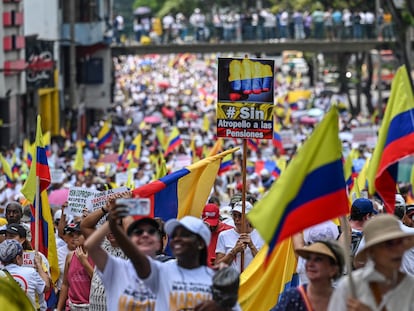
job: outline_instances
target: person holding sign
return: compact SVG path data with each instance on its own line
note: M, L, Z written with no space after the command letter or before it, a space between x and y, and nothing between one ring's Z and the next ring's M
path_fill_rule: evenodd
M231 212L235 226L233 229L225 230L219 234L216 249L216 259L215 264L224 263L230 265L238 271L241 271L241 253L244 253L244 265L243 270L246 268L263 246L264 242L257 231L256 231L246 219L246 231L243 233L242 222L242 202L238 201L234 206ZM246 201L245 204L245 208L246 214L252 209L252 205Z
M49 277L42 269L40 256L36 255L35 258L35 268L22 266L23 264L23 248L19 242L15 240L6 240L0 244L0 261L4 264L5 268L4 269L13 277L29 298L33 306L37 310L47 310L45 305L38 306L36 303L36 296L41 296L50 289Z

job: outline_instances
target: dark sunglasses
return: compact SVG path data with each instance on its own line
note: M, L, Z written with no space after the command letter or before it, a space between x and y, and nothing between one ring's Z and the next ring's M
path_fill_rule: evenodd
M155 235L158 231L158 230L154 228L150 228L148 229L135 229L131 232L131 236L133 234L139 236L143 235L144 233L145 232L149 234L150 235Z

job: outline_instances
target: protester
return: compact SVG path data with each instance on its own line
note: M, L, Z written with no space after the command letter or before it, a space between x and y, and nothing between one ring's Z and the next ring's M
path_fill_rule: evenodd
M85 247L89 253L91 258L95 264L94 270L91 282L89 302L89 311L104 311L108 309L107 306L109 305L104 285L101 278L99 271L98 261L105 258L96 255L102 252L95 251L91 252L85 242ZM97 224L101 222L102 219L107 216L108 210L103 207L92 212L81 221L80 227L83 235L87 241L89 237L93 235L96 230ZM121 258L127 258L118 246L118 245L112 233L108 231L107 233L99 242L98 248L107 254ZM108 308L111 310L117 308Z
M232 216L235 224L235 228L221 232L218 237L216 252L216 259L215 264L225 263L240 271L246 269L258 252L263 247L264 242L257 231L253 228L247 219L245 219L246 231L243 230L242 225L242 202L240 201L234 204L232 211ZM249 202L245 202L245 212L247 215L253 206ZM244 266L241 268L241 253L244 253Z
M326 310L333 290L333 281L342 276L344 265L344 256L342 248L337 242L331 240L329 241L317 241L309 245L296 249L296 253L301 257L305 259L306 273L308 283L298 286L300 287L292 288L283 293L279 301L272 311L297 311L304 310L308 311L319 310Z
M35 268L27 267L22 266L23 262L23 248L18 241L9 239L0 244L0 260L3 264L6 271L12 276L27 295L36 310L46 310L46 305L36 306L36 298L48 291L50 287L49 284L49 276L43 271L41 258L39 254L36 254L34 258L35 264Z
M72 223L67 226L67 230L69 230L76 234L76 242L77 246L75 250L68 253L65 263L65 267L63 277L63 283L61 288L57 310L62 311L68 307L70 311L89 310L89 301L91 281L93 273L94 264L83 247L84 242L84 238L80 230L80 223Z
M202 214L202 218L209 228L211 233L211 240L208 246L208 256L207 263L210 267L214 266L215 261L216 253L217 240L220 233L226 230L232 229L233 227L228 225L224 223L220 220L220 211L218 205L211 203L207 203L203 209Z
M110 227L121 247L131 260L138 275L156 296L155 310L160 311L170 310L171 311L186 310L194 308L202 310L221 310L212 299L212 279L214 271L207 267L207 247L210 242L211 234L208 228L201 219L190 216L186 216L179 220L171 219L165 223L165 229L170 238L171 249L176 259L162 263L148 257L136 247L123 231L119 221L128 213L126 208L118 205L113 207L110 213L109 222Z
M363 228L365 244L356 255L356 260L368 261L365 266L352 272L352 278L350 281L348 276L344 276L339 282L331 297L328 309L328 311L371 310L414 310L414 302L412 298L414 294L414 278L400 271L402 259L405 251L414 246L414 233L408 233L403 231L398 220L395 216L387 214L381 214L367 221ZM355 290L351 293L351 280Z
M334 241L338 239L340 235L339 226L332 221L328 221L308 228L297 234L293 236L292 240L294 245L295 250L300 249L306 245L312 244L317 241ZM299 278L299 283L302 284L308 283L307 275L306 270L306 262L305 257L299 256L296 270L298 274Z
M103 240L110 232L108 223L105 223L87 239L85 245L96 265L97 270L105 288L106 300L108 310L129 310L133 309L142 310L155 310L155 296L143 282L139 279L132 263L129 259L122 258L112 255L102 248L101 244ZM161 234L159 225L157 221L151 218L142 218L131 223L128 227L127 234L132 244L146 256L155 257L160 248L161 242Z

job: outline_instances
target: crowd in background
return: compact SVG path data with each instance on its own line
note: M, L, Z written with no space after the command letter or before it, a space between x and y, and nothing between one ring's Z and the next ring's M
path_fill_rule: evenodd
M203 12L197 7L192 14L187 16L180 12L174 15L170 13L162 17L155 17L150 13L134 16L133 23L134 38L129 38L130 42L162 44L192 42L236 42L317 39L317 40L370 39L389 40L395 37L393 21L390 12L380 9L378 13L368 10L352 9L348 8L341 10L328 7L313 10L282 10L278 12L274 12L267 8L261 9L249 9L243 12L230 8L217 9L213 12ZM115 42L119 44L128 42L125 33L124 18L118 14L114 20L113 26Z

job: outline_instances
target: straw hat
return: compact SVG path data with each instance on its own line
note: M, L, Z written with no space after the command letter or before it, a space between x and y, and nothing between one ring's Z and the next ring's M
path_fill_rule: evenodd
M410 232L404 232L401 228L399 221L396 217L390 214L380 214L368 220L364 225L363 230L365 243L355 256L355 261L363 261L366 257L367 250L373 246L390 240L402 238L407 238L404 244L406 250L410 248L414 247L414 233Z
M342 275L344 264L344 253L341 246L337 242L333 241L317 241L313 243L297 249L295 250L298 255L308 260L311 254L319 254L324 255L334 260L337 265L340 268L336 277L338 277Z

